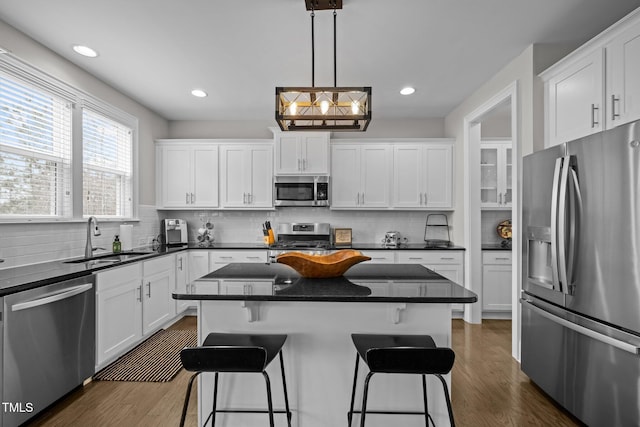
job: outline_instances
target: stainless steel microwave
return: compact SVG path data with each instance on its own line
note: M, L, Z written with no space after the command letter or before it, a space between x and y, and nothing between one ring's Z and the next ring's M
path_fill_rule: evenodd
M274 182L274 206L329 206L329 176L276 176Z

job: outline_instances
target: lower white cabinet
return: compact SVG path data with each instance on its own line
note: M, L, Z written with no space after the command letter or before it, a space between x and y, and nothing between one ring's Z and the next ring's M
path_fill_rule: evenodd
M171 295L175 288L175 255L171 255L151 259L143 262L142 306L143 336L156 331L165 323L174 317L176 313L174 300L172 299Z
M416 263L421 264L450 280L464 287L464 280L463 251L442 250L444 251L435 250L421 251L408 250L404 251L397 251L397 263ZM452 304L452 310L457 311L462 311L465 307L461 304Z
M246 281L224 280L220 280L219 293L222 295L273 295L273 282L269 281Z
M154 332L176 315L175 303L171 296L175 286L175 255L169 255L137 263L98 272L96 277L96 367L99 369L137 344L146 336Z
M482 307L484 312L511 312L512 308L512 255L511 251L482 251L483 262L482 283Z
M267 249L259 249L257 250L216 250L210 251L209 258L210 271L214 271L230 263L267 263Z
M189 286L190 286L188 270L188 252L183 252L176 253L175 278L175 292L185 294L190 292ZM190 307L191 307L194 301L184 300L175 300L176 314L180 314Z
M102 367L104 363L115 358L139 342L142 337L142 312L141 295L142 263L137 263L96 273L96 367Z

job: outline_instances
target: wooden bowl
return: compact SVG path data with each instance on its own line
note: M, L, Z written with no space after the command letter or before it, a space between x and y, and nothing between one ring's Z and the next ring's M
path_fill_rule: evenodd
M289 252L279 255L276 259L278 263L282 263L288 265L297 271L301 276L309 278L329 278L342 276L349 268L358 263L372 259L370 257L362 255L359 251L347 249L348 250L340 250L330 254L324 255L312 255L299 252Z

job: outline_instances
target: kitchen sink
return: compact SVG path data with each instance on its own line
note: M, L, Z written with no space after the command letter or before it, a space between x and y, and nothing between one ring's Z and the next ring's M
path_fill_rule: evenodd
M89 258L83 258L69 261L65 261L65 263L77 264L78 263L90 263L95 265L99 264L103 264L116 263L121 262L148 255L156 253L152 251L143 252L135 252L111 253L107 254L99 255Z

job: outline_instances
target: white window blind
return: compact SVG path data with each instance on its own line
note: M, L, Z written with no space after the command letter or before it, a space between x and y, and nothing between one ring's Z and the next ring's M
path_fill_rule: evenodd
M106 116L84 107L82 116L83 142L83 216L92 215L104 217L123 218L131 217L133 208L132 199L132 160L133 142L132 129Z
M30 84L25 81L0 73L0 217L68 217L72 216L71 197L71 122L72 112L71 103L42 88Z

